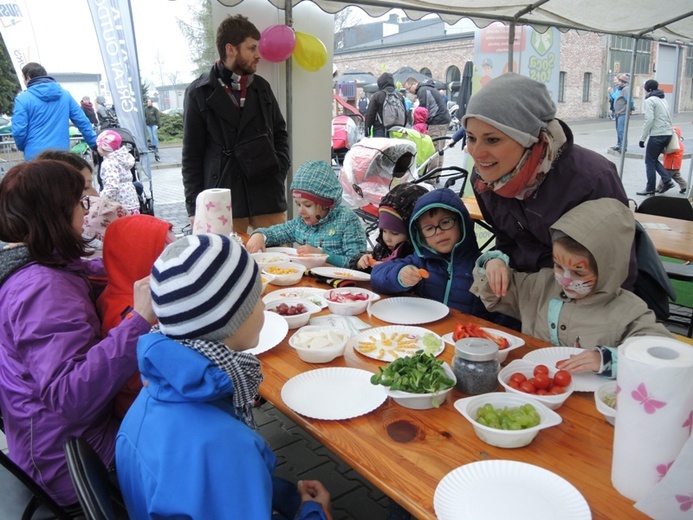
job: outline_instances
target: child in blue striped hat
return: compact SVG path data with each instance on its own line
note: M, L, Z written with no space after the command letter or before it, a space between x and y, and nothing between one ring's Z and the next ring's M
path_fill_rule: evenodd
M124 419L116 440L116 460L119 480L128 511L133 518L171 517L202 518L276 518L325 519L329 503L329 493L319 481L302 481L295 485L273 476L277 459L262 437L253 429L252 410L262 377L260 362L255 356L244 351L257 346L264 321L260 276L257 265L242 246L222 235L205 234L188 236L168 245L153 266L150 282L154 311L160 324L138 342L138 362L143 381L143 388Z

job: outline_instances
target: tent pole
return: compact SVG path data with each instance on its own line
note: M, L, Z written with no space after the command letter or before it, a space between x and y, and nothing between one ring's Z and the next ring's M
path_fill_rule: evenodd
M293 134L292 129L293 125L292 108L293 101L292 100L293 95L292 82L292 59L285 60L285 79L286 83L285 88L286 104L285 111L290 158L291 159L293 155ZM287 174L285 187L287 204L287 219L293 219L294 213L294 207L290 188L293 178L293 165L291 165ZM285 0L285 23L288 27L293 28L292 0Z
M509 25L508 50L508 65L507 69L509 73L514 71L513 64L513 56L515 33L515 23L511 22Z
M624 132L621 146L622 146L620 155L619 174L619 178L622 180L627 147L628 147L628 132L631 112L630 107L630 101L633 97L634 94L633 83L635 76L634 72L635 68L636 54L638 39L633 37L631 60L630 75L631 80L629 83L630 96L627 100L627 104L626 117L624 125Z

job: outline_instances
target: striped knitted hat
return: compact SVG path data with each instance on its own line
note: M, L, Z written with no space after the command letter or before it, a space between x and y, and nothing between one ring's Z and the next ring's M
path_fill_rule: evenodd
M221 341L233 335L252 312L260 297L262 289L258 266L241 245L222 235L202 234L186 236L168 245L154 264L150 281L154 312L158 319L161 332L174 339L201 339L211 341Z

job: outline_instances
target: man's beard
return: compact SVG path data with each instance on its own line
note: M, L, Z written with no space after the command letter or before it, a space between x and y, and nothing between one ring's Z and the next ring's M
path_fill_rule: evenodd
M253 58L247 60L237 59L234 65L234 72L238 74L243 75L254 74L257 68L257 64Z

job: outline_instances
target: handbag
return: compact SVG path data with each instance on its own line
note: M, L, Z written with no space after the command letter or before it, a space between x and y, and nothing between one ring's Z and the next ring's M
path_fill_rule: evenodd
M670 154L680 150L680 144L677 132L672 131L672 135L669 141L664 150L664 154Z

